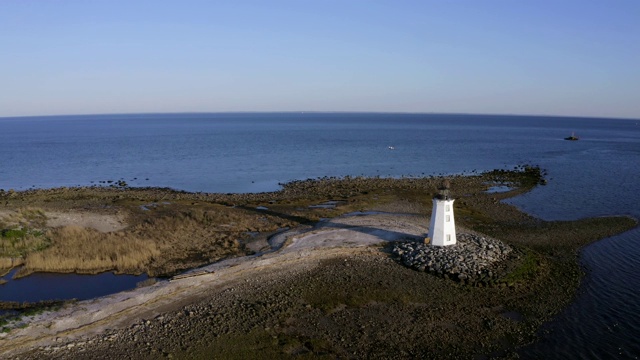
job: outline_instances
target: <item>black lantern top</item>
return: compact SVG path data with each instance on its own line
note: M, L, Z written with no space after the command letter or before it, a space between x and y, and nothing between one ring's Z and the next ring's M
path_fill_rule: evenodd
M450 198L450 189L451 185L449 179L444 179L446 180L443 180L438 188L438 192L435 197L436 198L442 200L449 200Z

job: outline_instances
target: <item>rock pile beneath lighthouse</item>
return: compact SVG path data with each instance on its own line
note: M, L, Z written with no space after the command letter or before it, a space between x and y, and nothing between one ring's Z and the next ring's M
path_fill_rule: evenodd
M512 250L509 246L495 239L487 238L472 234L465 233L457 235L457 244L443 247L408 241L394 243L393 254L399 257L400 262L406 266L424 272L428 272L435 275L475 285L486 285L493 284L500 275L501 263L508 258Z

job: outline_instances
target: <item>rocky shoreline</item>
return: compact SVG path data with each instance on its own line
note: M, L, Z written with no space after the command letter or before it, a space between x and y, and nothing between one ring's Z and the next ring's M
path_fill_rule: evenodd
M467 233L457 234L457 243L451 246L441 247L431 246L427 244L408 241L395 243L392 250L393 254L399 257L400 262L406 266L422 272L428 272L438 276L473 285L490 285L503 276L499 268L500 262L506 260L512 252L512 248L498 240Z
M501 201L527 191L541 181L539 169L529 167L516 172L495 171L476 176L452 178L453 189L458 189L455 211L460 245L449 249L432 249L414 241L426 237L431 197L440 179L324 179L292 183L276 193L250 194L192 194L164 189L84 189L37 191L0 196L7 210L36 206L48 211L84 211L110 215L123 212L130 227L113 234L124 240L158 230L184 236L182 254L176 254L175 243L153 268L167 272L209 264L212 272L175 281L161 281L153 285L99 299L62 306L59 310L25 317L25 326L13 327L0 337L0 357L27 359L50 359L265 358L323 357L328 358L490 358L519 355L514 350L533 341L541 324L563 309L571 300L582 275L576 256L578 248L638 225L634 218L616 217L548 222L534 218ZM211 237L238 238L249 231L265 234L239 243L225 259L186 256L220 248ZM269 235L284 227L292 229L273 250ZM510 190L503 193L487 193L488 186L508 183ZM152 202L165 205L146 210L139 207ZM314 206L332 201L336 208ZM411 239L415 242L398 243L393 254L394 242Z

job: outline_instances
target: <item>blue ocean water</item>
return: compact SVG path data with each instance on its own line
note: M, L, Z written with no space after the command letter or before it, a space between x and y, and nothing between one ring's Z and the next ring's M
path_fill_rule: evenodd
M322 113L218 113L214 114L160 114L0 118L0 188L21 190L33 187L83 186L122 179L132 186L161 186L190 191L221 192L256 192L277 190L280 183L298 179L332 176L360 175L393 177L469 173L497 168L510 168L523 163L537 164L548 171L549 183L509 202L534 215L549 220L625 214L640 218L640 120L519 116L411 114ZM636 270L640 264L640 230L636 229L586 247L582 253L583 264L588 274L574 303L545 328L548 332L539 343L524 349L521 356L531 358L633 358L639 354L640 321L634 314L640 313L640 278ZM562 140L573 132L581 138L578 142Z
M633 151L634 140L625 131L639 132L633 121L607 120L529 117L395 114L325 114L321 113L237 114L114 115L0 119L0 154L0 188L26 189L30 187L44 188L62 186L89 185L100 181L124 179L133 186L166 186L189 191L228 192L255 192L276 190L279 183L302 178L345 175L392 176L451 173L510 166L521 163L569 160L576 151L596 151L614 138L618 147L626 145ZM573 131L584 137L583 141L571 143L561 140ZM396 147L390 152L388 146Z

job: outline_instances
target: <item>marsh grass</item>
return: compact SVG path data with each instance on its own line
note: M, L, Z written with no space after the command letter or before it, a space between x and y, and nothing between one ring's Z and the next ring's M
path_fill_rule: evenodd
M0 269L16 266L16 259L25 258L21 275L37 271L94 273L113 270L124 273L146 272L151 276L169 276L181 271L225 258L250 253L243 245L258 233L267 236L281 229L313 224L321 218L329 218L355 211L373 210L428 215L431 208L431 199L443 178L432 177L391 179L381 178L345 177L295 181L284 185L280 192L253 194L220 194L190 193L165 189L146 189L66 188L28 191L11 195L0 195L20 209L0 223L7 230L0 243ZM573 230L574 223L546 223L522 213L512 206L503 204L500 200L528 190L540 182L542 174L537 167L524 167L513 171L498 170L479 175L451 177L453 195L457 200L455 210L460 225L484 234L537 251L545 251L567 243L556 235ZM57 210L82 209L126 213L128 226L125 230L109 233L100 233L91 229L72 227L45 230L46 213L34 205ZM570 244L570 249L602 237L603 224L597 223L574 231L581 244ZM487 183L508 183L514 190L497 194L486 194ZM329 201L339 201L340 205L331 209L311 207ZM597 229L594 234L588 234L590 229ZM614 231L629 224L620 224Z
M155 240L161 255L155 258L149 269L152 274L169 275L193 267L218 260L225 257L239 255L247 252L241 245L243 239L249 238L251 232L273 232L282 227L292 226L293 222L286 219L254 211L217 205L206 204L199 206L187 206L179 204L172 204L147 212L137 214L137 224L132 225L128 234L135 237L144 237Z
M66 226L58 229L54 229L47 233L48 237L52 239L52 245L48 248L38 252L31 253L26 257L24 265L16 276L24 276L32 272L43 271L91 273L112 270L122 273L141 273L153 257L160 254L155 243L151 240L141 239L124 239L117 233L101 233L95 230L76 226Z
M49 239L42 234L38 233L39 234L28 234L18 237L0 237L0 268L4 268L3 264L7 264L13 258L23 257L28 253L43 250L50 245Z
M102 233L92 229L75 226L68 226L49 230L42 236L50 242L47 247L29 252L25 257L24 265L16 276L25 276L34 272L61 272L94 273L106 271L115 271L119 273L147 273L151 276L169 276L186 269L215 261L225 257L245 254L241 241L253 232L273 232L283 227L296 226L296 222L284 217L262 213L258 211L212 204L194 205L186 205L179 202L154 207L150 210L141 210L139 206L131 207L132 211L129 217L130 226L125 230L107 233Z
M3 276L10 272L12 268L22 265L24 263L24 259L20 257L21 258L0 258L0 276Z
M28 253L40 251L46 248L50 245L49 239L44 236L43 229L46 223L46 217L42 209L26 207L7 214L0 219L0 275L5 275L11 268L24 264L24 258Z
M3 229L41 229L45 227L47 218L43 210L39 208L25 207L17 210L6 215L0 219L0 227Z

